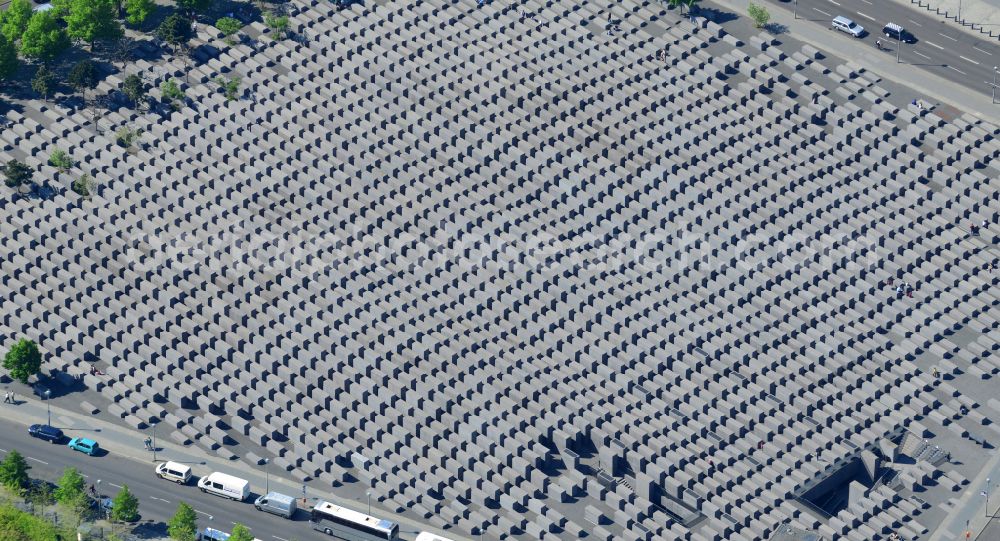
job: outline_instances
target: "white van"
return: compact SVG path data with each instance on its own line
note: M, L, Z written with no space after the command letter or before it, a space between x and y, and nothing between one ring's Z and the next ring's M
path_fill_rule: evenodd
M246 480L223 473L219 472L213 472L207 476L200 478L197 485L202 492L209 493L239 501L244 501L250 496L250 483Z
M163 479L175 482L179 484L187 484L192 475L192 469L185 465L170 461L156 465L155 471L157 476Z

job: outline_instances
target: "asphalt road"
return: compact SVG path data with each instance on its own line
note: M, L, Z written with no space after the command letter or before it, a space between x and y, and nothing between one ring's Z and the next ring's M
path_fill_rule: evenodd
M886 23L893 22L905 28L918 39L914 44L901 44L899 55L901 62L946 78L956 83L989 96L991 92L995 66L1000 66L1000 47L995 40L979 39L958 29L953 22L944 23L940 17L933 17L923 10L883 0L798 0L797 7L798 20L803 24L816 24L827 32L836 32L829 27L834 16L844 15L864 27L868 34L861 38L854 38L841 32L842 39L861 39L872 46L873 53L896 57L896 42L884 37L880 32ZM794 0L767 0L791 10ZM875 39L882 39L885 50L881 52L875 50Z
M231 531L233 523L240 522L248 526L256 537L264 541L318 541L331 539L310 528L306 513L300 511L293 521L255 510L251 503L240 503L203 493L194 485L195 479L186 487L159 479L154 473L152 462L139 462L109 454L98 457L90 457L71 450L63 444L56 445L28 436L24 426L0 419L0 458L14 448L24 455L31 468L29 476L54 482L58 480L65 467L75 466L92 485L101 479L100 490L102 496L112 496L126 483L139 500L139 509L143 523L149 528L165 531L165 525L181 501L188 503L198 512L200 528L211 527L224 531ZM209 473L205 466L191 465L196 475ZM251 500L263 491L263 487L252 487L254 493Z

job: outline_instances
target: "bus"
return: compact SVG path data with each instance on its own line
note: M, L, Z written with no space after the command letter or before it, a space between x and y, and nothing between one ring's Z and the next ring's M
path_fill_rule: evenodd
M346 541L399 541L399 529L397 524L391 521L377 518L320 500L312 510L310 519L313 529Z

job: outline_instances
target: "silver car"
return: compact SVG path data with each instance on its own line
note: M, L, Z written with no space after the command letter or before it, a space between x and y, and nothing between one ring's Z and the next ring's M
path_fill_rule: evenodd
M857 38L861 38L865 31L863 27L846 17L838 16L832 20L832 29L847 33Z

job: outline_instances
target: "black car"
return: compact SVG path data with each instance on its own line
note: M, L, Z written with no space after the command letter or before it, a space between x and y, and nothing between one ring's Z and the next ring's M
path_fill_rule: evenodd
M899 25L892 23L888 23L883 29L883 36L892 40L898 40L904 43L912 44L918 40L913 35Z
M59 429L45 424L34 424L28 427L29 435L40 439L47 440L53 443L59 443L63 440L64 436L63 432Z
M50 389L46 386L42 384L37 384L32 387L33 394L41 398L46 398L46 393L50 393Z

